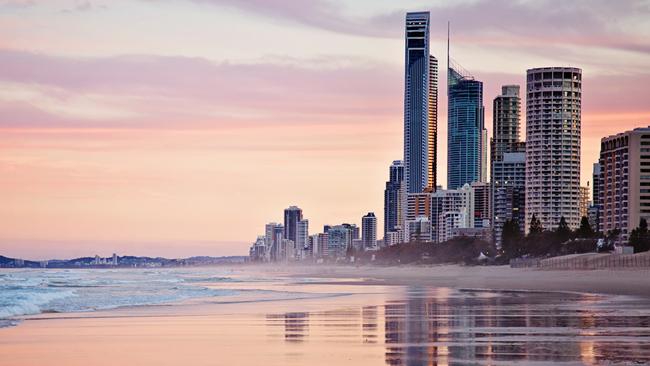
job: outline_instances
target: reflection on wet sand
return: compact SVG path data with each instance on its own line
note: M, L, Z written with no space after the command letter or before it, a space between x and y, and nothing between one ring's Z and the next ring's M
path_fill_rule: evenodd
M268 325L275 327L282 325L285 342L303 342L313 337L315 342L359 342L369 347L383 342L386 365L445 365L511 363L524 364L557 364L562 363L594 365L610 362L627 362L650 363L650 318L646 304L638 300L610 302L608 297L594 295L530 292L459 291L447 289L407 288L401 300L391 300L381 304L323 312L274 314L266 317ZM381 348L369 348L368 352L376 352Z

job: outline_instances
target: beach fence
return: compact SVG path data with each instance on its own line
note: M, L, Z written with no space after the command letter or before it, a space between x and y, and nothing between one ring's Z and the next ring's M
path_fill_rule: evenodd
M584 270L607 269L628 269L641 268L650 269L650 252L645 252L636 254L600 254L592 253L571 255L541 259L526 258L524 259L511 260L510 265L514 268L535 268L546 269L569 270Z

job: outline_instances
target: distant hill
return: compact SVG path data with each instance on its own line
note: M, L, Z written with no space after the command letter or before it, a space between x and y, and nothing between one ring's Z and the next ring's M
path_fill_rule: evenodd
M54 259L40 262L0 256L0 268L38 268L42 267L51 268L104 268L127 267L167 267L190 266L197 266L245 263L247 256L228 256L220 257L198 256L181 259L170 259L161 257L131 256L118 256L116 266L112 257L82 257L71 259Z

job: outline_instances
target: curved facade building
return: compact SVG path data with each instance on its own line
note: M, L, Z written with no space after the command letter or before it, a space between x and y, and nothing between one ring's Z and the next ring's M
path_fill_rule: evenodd
M484 125L483 86L481 81L476 80L458 67L450 65L448 69L448 167L447 189L457 189L466 184L477 182L486 181L486 171L485 167L487 150L486 141L486 133Z
M527 70L526 111L526 232L533 214L540 220L544 229L550 230L555 229L563 215L570 228L577 228L580 223L579 205L580 201L580 157L581 135L581 69L568 67L546 67Z

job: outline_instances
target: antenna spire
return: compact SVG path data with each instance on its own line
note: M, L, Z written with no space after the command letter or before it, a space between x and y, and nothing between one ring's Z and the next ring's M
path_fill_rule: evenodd
M447 89L447 95L449 95L449 82L450 74L449 76L450 70L450 51L449 53L450 45L450 21L448 21L448 25L447 44Z

